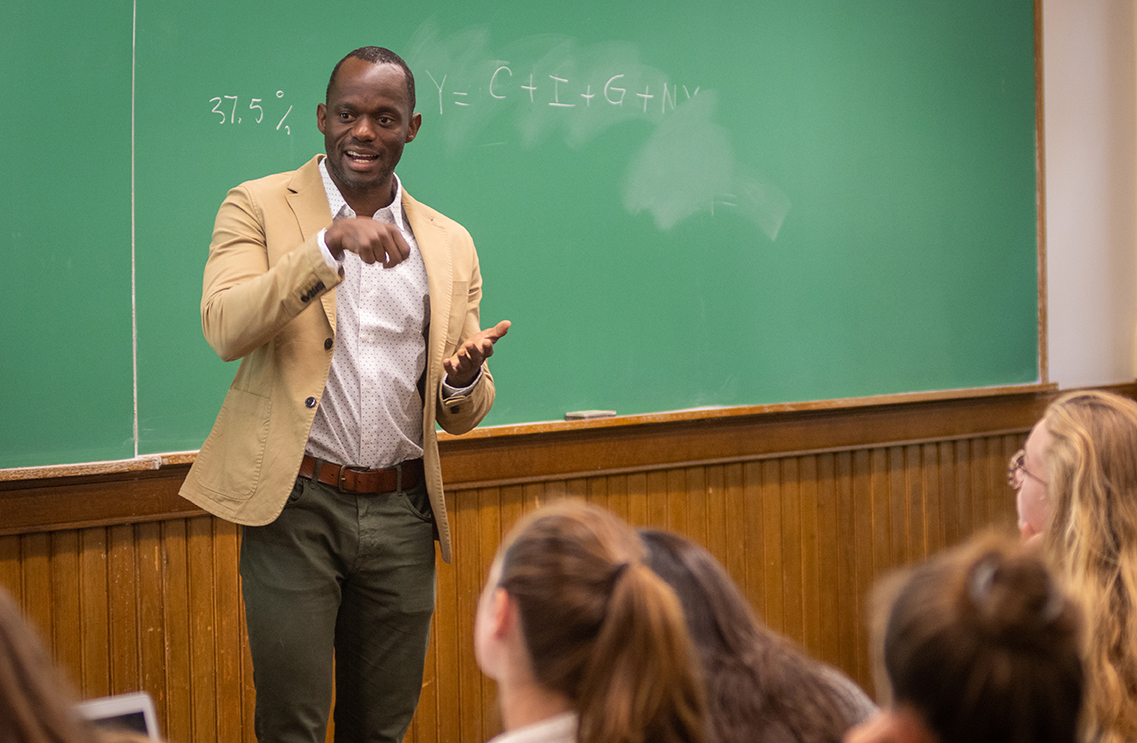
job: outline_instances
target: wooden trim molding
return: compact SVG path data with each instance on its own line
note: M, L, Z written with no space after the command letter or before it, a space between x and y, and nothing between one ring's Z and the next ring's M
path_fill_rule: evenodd
M1021 385L911 393L830 400L746 406L706 408L614 417L594 420L560 421L482 427L459 437L441 431L438 438L442 444L479 439L540 435L611 428L639 427L657 424L704 421L728 418L748 418L768 414L882 407L924 402L1002 397L1056 391L1056 385L1050 384ZM196 456L195 451L143 455L132 459L57 465L0 469L0 483L25 480L41 480L152 471L166 467L192 464Z
M904 444L999 432L1027 430L1057 390L1053 384L949 392L923 393L819 402L718 409L479 429L465 436L439 435L446 489L459 490L703 464L751 461L794 453L818 453L866 446ZM200 515L204 512L176 495L195 453L182 452L114 462L0 470L0 535L155 521Z
M520 484L530 481L671 467L679 463L687 465L749 461L794 453L818 453L874 445L902 444L1030 428L1057 390L1053 385L1033 385L1022 388L998 388L951 398L930 395L865 398L855 401L735 408L697 416L688 413L576 422L560 427L536 428L514 427L507 432L446 438L440 441L447 489Z
M1045 152L1045 123L1043 13L1042 0L1034 0L1034 13L1036 137L1036 176L1038 317L1039 380L1043 383L1049 383L1047 251Z

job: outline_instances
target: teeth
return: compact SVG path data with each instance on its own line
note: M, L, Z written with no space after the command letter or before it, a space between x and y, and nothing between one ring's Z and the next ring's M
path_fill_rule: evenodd
M367 155L352 151L348 151L347 155L355 159L362 159L369 160L376 159L377 155Z

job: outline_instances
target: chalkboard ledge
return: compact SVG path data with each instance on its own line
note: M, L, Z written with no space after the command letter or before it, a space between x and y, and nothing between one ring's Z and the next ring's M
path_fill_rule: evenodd
M28 480L37 480L64 477L79 477L119 473L152 471L175 465L191 464L196 457L197 451L188 451L162 454L144 455L130 459L71 464L0 469L0 482Z
M655 413L562 421L564 420L479 427L466 434L456 436L443 432L439 434L439 443L484 438L492 438L578 430L754 416L764 414L835 410L951 400L957 400L1014 395L1049 394L1058 391L1057 383L1034 383L1028 384L920 392L802 402L782 403L749 406L705 407Z
M817 412L941 401L1010 396L1051 394L1059 390L1056 383L1036 383L1032 384L923 392L815 401L746 406L700 408L636 415L566 421L552 421L482 427L460 436L440 432L439 441L445 451L459 442L483 439L496 439L588 430L749 417L769 414ZM132 459L32 467L0 469L0 482L93 476L118 473L143 472L193 463L197 451L141 455Z

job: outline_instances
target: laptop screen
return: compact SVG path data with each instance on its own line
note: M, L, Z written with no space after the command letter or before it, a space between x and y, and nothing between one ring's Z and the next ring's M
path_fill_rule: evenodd
M158 740L159 736L155 709L151 697L145 692L136 692L80 702L78 706L79 713L99 727L129 730Z

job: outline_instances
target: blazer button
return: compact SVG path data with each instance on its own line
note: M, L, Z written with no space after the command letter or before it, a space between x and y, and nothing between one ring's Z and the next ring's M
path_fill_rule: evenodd
M331 350L333 346L333 338L327 338L324 343L325 350Z
M308 397L305 402L306 408L313 408L316 406L317 402L316 398L312 397Z

